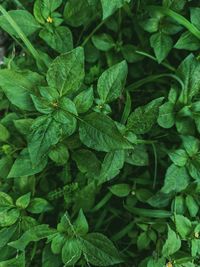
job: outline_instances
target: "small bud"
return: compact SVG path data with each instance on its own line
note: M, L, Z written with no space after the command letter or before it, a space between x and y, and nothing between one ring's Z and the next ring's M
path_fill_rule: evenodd
M195 232L194 234L195 238L199 238L199 232Z
M47 21L48 23L52 23L53 21L53 19L49 16L47 19Z
M170 262L169 261L166 265L166 267L173 267L172 263Z
M52 105L52 106L56 108L57 106L58 108L58 103L57 102L53 102Z

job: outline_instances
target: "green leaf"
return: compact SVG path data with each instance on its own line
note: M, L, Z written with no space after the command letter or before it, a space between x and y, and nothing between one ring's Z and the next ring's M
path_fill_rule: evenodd
M0 262L0 267L25 267L25 257L24 253L19 255L18 255L15 257L11 259L3 261Z
M174 125L175 121L175 115L174 108L174 104L170 102L167 102L165 103L159 107L159 114L158 119L157 121L160 126L167 129L172 127Z
M54 1L46 0L36 0L34 6L34 15L37 20L41 23L45 23L47 18L62 4L62 0L52 0Z
M187 171L185 167L179 167L173 164L167 169L167 171L165 177L164 185L161 190L164 193L176 192L180 192L182 191L188 186L189 182L189 176Z
M55 267L60 267L62 263L61 257L57 257L59 256L52 253L50 245L46 245L43 250L42 255L42 267L48 267L52 265Z
M176 252L179 251L179 250L181 246L181 241L179 236L168 226L168 234L166 242L165 242L163 247L162 250L162 254L164 257L168 257L172 255Z
M5 142L9 139L10 135L9 131L7 129L4 125L0 123L0 142Z
M0 192L0 207L14 206L13 205L13 201L11 197L7 194L3 192Z
M124 164L125 159L125 155L123 150L117 150L119 151L111 152L107 153L104 159L102 164L101 169L99 176L97 176L98 185L102 184L109 181L118 175Z
M78 114L77 113L76 107L74 103L68 98L64 97L63 97L59 100L58 107L55 111L54 110L53 116L55 120L61 123L69 125L73 125L75 129L76 123L76 118Z
M190 157L192 157L196 154L198 153L200 146L200 144L199 139L196 138L192 136L181 136L183 143L183 145L186 151Z
M180 99L181 102L186 103L195 95L199 92L200 84L199 74L200 68L200 63L195 57L193 54L189 54L182 62L178 68L177 73L177 74L181 79L184 83L184 89L181 94Z
M186 240L188 235L189 235L192 229L192 224L189 219L185 217L182 215L180 215L176 214L175 217L175 221L177 233L178 232L182 238Z
M156 121L158 114L159 108L163 100L163 97L161 97L153 100L144 106L141 106L134 110L134 112L132 112L128 119L127 126L127 128L137 134L144 134L150 131L152 127Z
M44 239L51 235L55 234L55 230L48 227L50 226L43 224L41 224L33 227L25 232L18 240L10 242L8 245L17 249L18 250L24 251L27 246L28 246L31 241L36 242L42 239Z
M76 204L75 204L74 208L77 212L78 211L81 209L83 209L84 212L91 211L95 203L96 193L97 195L98 189L93 180L92 182L91 182L80 190L76 196L75 199Z
M54 254L60 254L62 250L62 248L66 241L66 238L64 234L58 233L53 239L51 243L51 249Z
M111 50L115 45L114 41L110 35L105 33L101 33L103 34L95 35L92 37L92 41L94 45L98 50L106 52L107 51Z
M184 214L185 212L185 200L183 196L181 195L179 195L175 197L172 204L172 207L175 213L180 214Z
M109 188L109 189L112 193L113 194L116 196L121 197L125 197L129 195L131 191L131 189L130 185L123 183L121 184L116 184L110 187Z
M47 212L51 210L52 208L52 207L46 199L40 198L36 197L38 198L35 198L31 200L29 205L27 209L30 213L37 214Z
M199 240L195 239L191 240L191 255L194 257L196 257L199 250L199 246L200 244Z
M42 160L37 166L33 167L28 150L28 149L24 148L18 156L13 165L8 175L8 178L16 178L22 176L30 176L38 173L42 171L45 167L47 163L47 160L45 159Z
M80 87L83 81L84 75L84 57L83 48L79 47L75 48L77 49L72 50L72 51L59 56L52 62L47 73L47 80L50 87L56 88L59 92L61 96L64 95L68 95L76 93Z
M163 3L163 5L177 11L181 11L184 7L185 6L187 1L185 0L180 0L182 1L176 0L164 0Z
M0 223L0 227L7 227L12 225L16 223L16 221L19 219L20 215L20 211L14 208L12 209L6 209L2 211L0 211L0 219L1 217Z
M17 22L18 25L26 36L30 36L31 35L35 32L41 28L41 27L32 15L32 14L25 10L10 10L12 11L8 11L8 13L12 18L13 20ZM3 30L7 32L11 35L16 36L14 37L20 38L15 30L8 22L5 16L3 15L1 16L0 17L0 26ZM28 24L28 28L27 26Z
M74 231L75 229L76 234L81 235L85 235L87 234L89 230L89 226L86 218L82 210L82 208L79 212L78 216L76 220L73 225L74 227Z
M41 30L39 35L41 39L43 39L46 43L46 44L59 53L65 53L73 49L73 39L72 34L69 28L65 26L60 26L53 29L51 29L45 28Z
M120 8L127 3L131 2L129 1L131 0L113 0L112 2L108 0L101 0L102 7L103 13L103 20L104 20L113 14L116 10Z
M143 58L144 57L136 52L137 51L137 47L131 44L125 44L127 45L123 45L123 48L122 46L121 51L125 60L129 63L135 63L142 60Z
M57 164L59 165L63 165L66 164L69 158L69 153L67 147L63 144L59 144L57 145L51 149L51 150L48 155L52 161L53 161Z
M8 175L13 163L13 158L10 156L5 156L1 158L0 161L0 168L1 172L0 173L0 177L5 179L5 177L6 179Z
M198 7L191 7L190 10L190 16L192 24L194 24L200 31L200 8Z
M144 232L140 234L137 240L137 246L139 251L146 249L149 245L150 241L151 241L147 233L148 232Z
M16 200L16 206L21 209L26 209L28 206L30 202L31 194L32 193L28 193L24 195L23 195Z
M54 109L52 103L49 103L45 98L39 97L32 95L31 96L32 100L37 111L41 112L39 113L47 114L51 113Z
M34 119L27 118L25 119L18 119L13 121L16 128L19 132L20 133L26 136L27 135L30 133L30 129L32 125L32 124L34 121Z
M1 229L0 232L0 248L2 248L7 245L7 244L12 237L16 231L17 230L17 226L16 225L12 225L12 226L5 228Z
M79 26L88 24L98 13L98 1L96 0L91 1L83 0L70 0L68 1L67 2L64 11L64 18L66 22L66 23L74 27L79 27Z
M68 239L65 243L62 249L62 259L65 266L70 266L75 265L78 260L80 259L82 251L81 248L82 245L78 239Z
M170 158L173 162L176 165L180 167L185 166L187 162L188 158L188 156L185 150L181 149L177 149L177 150L170 152L168 154Z
M197 38L188 31L186 32L184 32L180 37L174 46L174 48L179 49L184 49L190 51L195 51L199 49L200 47L200 42L198 38Z
M75 97L73 102L74 102L75 105L78 113L84 113L88 111L92 106L93 105L94 97L93 88L91 87L89 88L84 90Z
M144 30L150 33L153 33L158 31L159 30L159 26L160 18L158 17L154 17L156 18L150 18L140 22L140 24Z
M149 198L147 199L147 203L153 207L158 208L162 208L168 206L170 199L170 194L165 194L160 191L158 191L158 192Z
M60 126L52 117L44 116L41 116L36 119L32 126L32 132L29 137L29 141L28 148L31 160L33 167L38 167L39 164L41 164L41 160L44 160L47 155L49 150L51 146L57 144L60 138L61 132Z
M114 246L112 242L105 236L99 233L90 233L82 239L82 248L84 255L85 253L89 262L90 263L95 266L108 266L118 264L124 261L121 259L117 250Z
M173 46L173 41L171 37L161 32L159 32L154 34L153 34L150 39L150 42L151 46L154 50L154 52L158 61L158 63L160 63L166 58Z
M2 69L0 72L1 79L0 80L0 85L10 102L19 108L23 110L30 111L34 110L34 109L31 98L31 92L32 94L34 89L42 80L41 76L36 73L29 71L15 71L8 69Z
M126 162L133 165L138 166L145 166L149 165L149 156L145 145L141 144L134 146L134 149L130 150L127 151L126 156Z
M55 104L53 105L56 109L58 103L57 102L59 101L60 97L59 93L57 89L58 88L48 87L41 86L40 88L39 86L39 91L42 97L47 101L52 104Z
M113 101L117 99L122 93L126 81L127 73L128 70L126 61L123 61L111 67L105 71L103 73L100 77L98 81L97 88L100 98L103 102L108 103Z
M187 208L191 217L196 217L197 214L199 210L199 206L197 202L194 198L193 196L189 195L187 195L186 200L185 198Z
M72 155L73 160L76 162L77 166L80 171L81 172L89 176L98 175L100 170L100 162L94 153L89 150L83 149L79 149L81 150L76 150ZM87 164L85 164L85 159L87 159Z
M149 260L147 266L148 267L163 267L165 264L166 260L164 258L156 259L153 258Z
M91 113L84 118L84 121L81 121L79 129L79 132L80 138L83 144L98 151L102 151L107 152L114 150L125 149L129 149L133 147L129 144L129 143L121 134L117 128L113 120L107 116L100 113Z

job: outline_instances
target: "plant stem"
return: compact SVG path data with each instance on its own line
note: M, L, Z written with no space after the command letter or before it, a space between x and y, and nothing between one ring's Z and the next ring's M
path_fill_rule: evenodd
M154 156L155 163L154 170L154 175L153 184L153 188L154 190L156 186L157 176L157 171L158 161L156 148L154 143L152 143L152 145Z
M102 20L101 23L99 23L87 37L82 44L82 46L85 46L87 43L91 38L102 26L105 22L105 20Z
M36 50L28 39L18 25L13 19L8 12L4 9L2 5L0 5L0 11L5 17L5 18L18 35L24 43L27 48L30 52L37 62L41 62L40 56L37 50Z
M144 51L135 51L137 54L145 56L157 62L157 59L153 56L149 54ZM164 66L170 70L174 72L175 70L176 72L176 69L167 63L165 62L161 62L160 64Z
M14 3L20 8L25 10L25 8L23 4L18 0L13 0Z
M178 76L168 73L163 73L165 74L152 75L138 81L130 85L126 88L126 90L131 91L133 91L138 88L144 85L145 84L152 82L161 78L169 77L174 79L179 82L179 85L180 83L182 90L184 87L184 85L182 81Z

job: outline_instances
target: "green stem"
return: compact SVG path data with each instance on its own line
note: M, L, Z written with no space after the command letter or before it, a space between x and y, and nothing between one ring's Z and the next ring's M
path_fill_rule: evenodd
M136 53L143 56L147 57L155 61L156 63L157 61L157 59L153 56L144 51L135 51L135 53ZM176 69L167 63L165 62L161 62L160 64L172 71L175 72L176 70Z
M18 0L13 0L13 1L20 9L24 9L25 11L25 8L23 4Z
M95 212L102 208L110 199L112 197L112 193L110 192L109 192L104 196L106 197L102 197L104 198L92 209L92 212Z
M160 79L161 78L169 77L174 79L179 82L179 83L181 86L183 90L184 86L184 85L181 79L177 76L173 74L167 73L163 73L165 74L152 75L138 81L130 85L126 88L126 90L131 91L133 91L138 88L148 83L153 82L156 80Z
M157 171L158 161L156 148L154 143L152 143L152 145L154 156L155 163L154 168L154 175L153 184L153 188L154 190L156 186L157 176Z
M5 18L21 39L24 43L27 48L30 52L37 62L39 62L41 61L40 56L37 50L36 50L28 39L18 25L9 14L3 7L4 6L0 5L0 11L5 17Z
M101 23L99 23L87 37L82 44L82 46L85 46L87 43L91 38L102 26L105 22L105 20L102 20Z
M131 221L129 224L116 234L112 237L113 242L114 241L119 241L117 240L124 238L122 237L126 236L126 234L130 232L135 224L135 221Z

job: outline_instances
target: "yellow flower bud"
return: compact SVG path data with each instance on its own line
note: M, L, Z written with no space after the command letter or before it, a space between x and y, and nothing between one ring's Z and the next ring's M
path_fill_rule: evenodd
M194 238L199 238L199 232L195 232L194 236L196 237Z
M49 16L47 19L47 21L48 23L52 23L53 21L53 19Z
M172 263L170 262L169 261L166 265L166 267L173 267Z
M52 106L56 108L57 106L58 108L58 103L57 102L53 102L52 105Z

